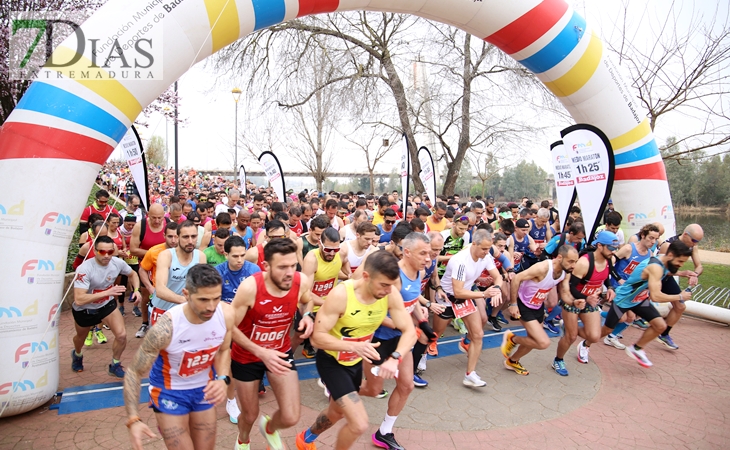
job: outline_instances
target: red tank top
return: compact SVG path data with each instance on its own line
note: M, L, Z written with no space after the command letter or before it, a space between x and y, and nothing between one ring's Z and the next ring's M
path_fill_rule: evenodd
M144 226L146 227L144 239L140 243L140 249L148 250L155 245L161 244L165 242L164 225L159 232L153 232L149 226L149 220L145 219Z
M291 349L291 345L289 333L298 302L300 286L300 272L295 272L291 288L284 297L274 297L267 291L263 272L258 272L252 275L256 282L256 296L254 304L247 312L244 318L238 327L252 342L264 348L287 352ZM232 344L232 359L239 363L246 364L260 361L261 360L235 343Z
M604 282L609 277L609 267L607 263L604 269L599 272L594 265L594 269L590 279L586 283L578 284L576 288L583 294L587 296L596 295L602 292ZM582 258L589 258L589 254L584 254Z
M114 240L114 242L117 246L117 248L121 251L123 248L123 242L124 238L120 232L118 230L116 238L109 236L110 237Z
M264 257L264 248L263 244L259 244L256 246L258 250L258 255L257 264L261 271L265 271L266 270L264 266L263 267Z

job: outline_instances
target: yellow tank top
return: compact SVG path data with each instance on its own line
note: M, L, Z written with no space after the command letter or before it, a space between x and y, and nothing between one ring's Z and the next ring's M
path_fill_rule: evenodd
M341 340L363 342L371 340L375 331L382 323L388 311L388 297L386 296L369 305L361 303L356 297L352 280L348 280L344 282L347 294L347 305L345 313L340 317L329 334ZM341 365L352 366L360 362L362 358L353 352L325 350L326 352L335 358Z
M312 292L318 296L324 299L338 282L338 276L342 267L342 261L339 252L335 254L334 259L330 262L325 261L322 257L320 249L314 250L318 265L314 277L312 289ZM314 306L313 311L316 312L319 310L320 306Z

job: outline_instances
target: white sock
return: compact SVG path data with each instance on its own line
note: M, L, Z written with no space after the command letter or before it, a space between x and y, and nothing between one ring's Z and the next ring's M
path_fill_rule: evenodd
M382 423L380 427L380 432L384 435L392 432L393 427L397 419L397 416L390 416L386 414Z

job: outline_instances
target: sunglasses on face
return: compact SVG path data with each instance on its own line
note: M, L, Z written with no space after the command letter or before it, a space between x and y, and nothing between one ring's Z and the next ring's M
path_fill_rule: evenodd
M332 248L322 246L322 251L326 253L337 253L340 251L340 247Z
M698 243L702 241L700 240L694 239L689 233L685 233L689 238L690 236L691 241L695 244L696 244Z
M281 238L283 238L286 236L283 234L281 235L275 235L273 236L267 235L267 238L270 240Z
M391 224L391 225L395 223L395 220L385 220L384 222L387 224Z
M114 250L98 250L95 252L102 256L112 256L114 252Z

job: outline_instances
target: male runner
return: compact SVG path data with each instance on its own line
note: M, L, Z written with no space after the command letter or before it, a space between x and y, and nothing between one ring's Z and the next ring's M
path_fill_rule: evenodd
M480 314L475 314L479 308L485 309L485 299L490 296L493 307L501 305L501 289L502 279L489 252L493 243L491 234L484 230L476 230L472 238L473 243L449 259L444 275L441 279L441 285L449 300L444 312L433 318L435 336L440 336L445 329L449 319L456 318L462 318L467 329L467 335L459 344L459 349L468 355L466 374L462 383L467 386L480 387L486 386L486 382L479 377L475 370L482 349L483 327ZM494 285L484 291L471 291L473 284L485 269L494 278Z
M152 294L155 292L154 284L156 280L156 276L157 260L160 253L165 250L178 247L179 239L177 232L178 224L173 221L165 225L165 243L156 245L147 251L139 266L139 276L143 286Z
M114 241L107 236L98 236L94 246L94 258L85 260L77 269L74 284L74 299L72 307L76 333L73 339L74 348L72 352L72 371L77 372L83 371L83 358L82 349L88 332L103 321L108 325L115 337L112 349L112 362L108 367L108 374L121 378L126 374L120 362L121 356L126 346L126 333L123 317L117 307L115 296L126 293L126 286L114 285L114 281L120 274L128 276L132 282L135 305L141 300L138 275L122 260L113 256L115 249Z
M82 234L87 231L90 225L89 222L89 216L92 214L97 214L101 215L103 219L106 219L110 214L119 215L119 213L113 206L108 204L108 201L110 196L107 190L101 189L95 193L95 201L83 209L79 222L80 230Z
M246 249L250 249L253 238L253 231L249 225L251 220L251 214L243 208L238 214L236 220L236 224L233 228L234 234L238 234L244 241Z
M291 239L277 239L268 243L264 249L264 272L255 273L241 283L232 304L235 311L238 328L233 331L232 371L236 384L237 397L242 409L238 422L238 437L235 450L249 450L251 429L259 414L258 396L259 384L266 372L280 409L270 416L264 415L259 422L259 428L272 450L279 450L283 448L279 431L297 424L300 413L300 401L299 382L294 362L289 333L298 304L303 304L303 317L298 328L304 338L309 337L313 329L310 277L297 272L296 246Z
M313 218L309 225L309 231L301 235L299 239L295 240L297 247L297 255L300 266L303 266L304 257L311 251L319 248L322 233L329 225L327 217L321 215Z
M613 232L603 230L592 243L597 249L580 257L569 279L570 293L572 298L585 300L585 305L582 309L561 300L560 304L563 310L562 317L564 321L564 333L559 341L555 358L551 366L560 376L569 376L564 360L564 356L579 334L584 339L577 345L577 358L579 362L584 364L588 363L590 345L599 341L601 330L601 320L599 298L603 290L603 286L609 284L608 280L610 275L611 259L619 244L618 238ZM612 285L607 292L606 301L612 301L615 295ZM578 328L578 318L583 323L583 327Z
M510 314L514 317L519 317L521 323L527 332L527 337L516 336L509 329L504 333L501 349L505 359L504 365L507 369L515 371L518 375L526 375L530 373L520 364L520 359L534 349L542 350L549 347L550 341L541 324L545 317L545 313L543 305L549 292L560 284L563 303L577 307L581 311L585 306L585 299L573 299L570 293L569 279L566 275L572 272L579 258L577 251L571 245L563 245L558 250L558 254L554 259L543 261L516 275L511 284L511 303L509 307Z
M207 263L208 264L214 267L226 261L226 257L224 248L226 240L232 235L229 230L225 228L218 228L214 234L214 239L213 237L214 244L203 251L206 257Z
M666 328L666 322L650 302L683 302L691 299L693 293L681 291L677 294L669 294L663 291L664 287L663 279L675 275L693 253L693 249L680 240L675 240L666 249L666 253L658 257L650 257L638 265L626 281L616 289L616 296L606 318L602 331L602 336L607 336L614 328L624 314L629 311L649 322L649 326L635 344L626 347L625 352L643 367L647 368L653 366L642 348L661 334Z
M222 301L231 304L238 289L243 280L256 273L261 271L257 265L245 260L246 248L245 243L240 236L231 236L226 241L224 246L227 262L214 266L222 278ZM237 404L234 392L234 384L229 384L227 391L227 398L226 409L229 415L229 419L232 423L237 424L240 410Z
M362 360L378 361L381 357L376 348L382 344L370 342L375 331L389 313L395 327L403 332L397 347L379 367L378 376L388 380L394 377L402 357L410 350L416 339L416 334L410 317L405 308L403 300L394 286L400 275L397 258L389 252L380 250L370 254L364 263L361 279L345 281L333 289L318 314L312 339L317 348L317 368L330 393L329 407L320 413L312 426L297 435L296 444L299 450L316 450L314 443L318 436L344 417L347 423L339 431L335 445L336 449L349 449L368 426L367 412L358 394L363 377Z
M447 207L445 203L438 201L440 202L436 202L435 207L432 214L427 218L426 223L427 229L430 231L434 231L443 232L448 226L448 221L445 217Z
M538 245L530 234L531 228L530 222L524 219L518 219L515 224L515 228L514 232L507 240L508 249L509 253L513 256L513 260L515 273L525 270L538 261L535 255L539 248Z
M155 417L166 446L170 450L213 449L215 445L217 416L214 406L225 400L226 387L230 382L230 352L231 330L234 326L234 314L231 308L221 303L221 277L213 267L202 264L194 267L188 272L183 291L186 301L170 309L151 327L129 367L124 384L124 395L130 439L135 450L141 450L143 437L157 437L140 418L138 409L141 378L149 373L150 406L155 413Z
M378 249L372 244L377 240L376 231L376 227L367 221L363 221L358 224L355 239L350 240L346 240L340 244L340 249L346 248L347 259L349 266L350 274L354 273L362 263L367 254ZM351 226L349 224L345 229Z
M250 248L246 253L245 259L250 262L254 263L264 270L264 249L268 242L278 239L287 237L287 229L283 222L276 220L271 220L265 225L266 235L266 240L257 244L256 246Z

